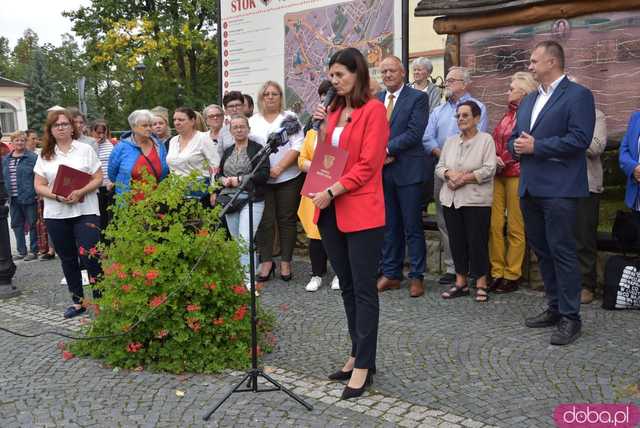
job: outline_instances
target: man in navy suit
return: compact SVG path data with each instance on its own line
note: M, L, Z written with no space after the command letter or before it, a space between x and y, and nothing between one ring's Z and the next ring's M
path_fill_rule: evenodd
M391 132L387 147L387 156L383 170L386 224L381 266L383 275L378 282L378 291L400 288L406 241L411 267L409 275L411 297L418 297L424 294L423 278L425 269L426 248L421 216L424 196L423 188L425 179L424 158L424 151L421 140L428 120L428 98L426 94L404 84L405 71L399 58L390 55L382 61L380 68L386 90L379 94L379 99L385 104Z
M569 80L564 73L564 50L556 41L546 41L538 44L532 52L529 69L540 84L539 90L523 98L517 113L517 121L509 143L509 150L521 160L521 170L519 190L527 237L537 256L547 298L547 309L539 315L525 319L525 326L533 328L557 326L557 330L552 334L550 343L554 345L566 345L576 340L581 331L580 306L581 278L573 232L578 198L589 196L585 153L592 139L595 121L595 107L593 95L590 90Z

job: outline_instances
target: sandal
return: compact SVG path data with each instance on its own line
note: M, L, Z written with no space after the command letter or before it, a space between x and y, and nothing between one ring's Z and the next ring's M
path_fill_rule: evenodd
M469 289L467 284L465 284L461 286L453 285L449 290L442 293L441 296L444 299L451 299L464 296L468 296L470 293Z
M488 289L485 287L486 288L481 288L477 287L476 290L475 302L486 303L489 299Z

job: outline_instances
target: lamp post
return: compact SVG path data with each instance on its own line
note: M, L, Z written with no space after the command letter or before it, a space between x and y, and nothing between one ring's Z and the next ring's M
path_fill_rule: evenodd
M7 205L8 195L5 189L2 168L0 168L0 299L6 299L20 295L21 293L16 287L12 285L12 279L16 270L16 266L13 262L11 250L8 222L8 215L9 209Z
M141 91L141 97L142 105L143 109L146 105L146 102L144 92L144 75L146 68L145 64L142 62L138 62L134 67L135 72L138 74L138 78L140 82L141 86L140 93Z

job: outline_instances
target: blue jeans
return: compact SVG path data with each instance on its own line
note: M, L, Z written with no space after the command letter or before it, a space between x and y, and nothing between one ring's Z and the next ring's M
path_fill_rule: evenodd
M243 244L246 245L241 252L240 261L245 273L245 285L250 284L250 264L248 244L249 244L249 205L247 202L241 210L233 213L227 214L225 216L229 232L234 239L241 238ZM265 205L265 201L253 202L253 235L254 238L262 217ZM252 257L254 257L254 267L256 266L255 249Z
M16 238L17 250L20 255L26 255L27 253L25 234L25 225L29 224L30 244L30 252L37 255L38 249L37 233L36 226L37 216L36 203L30 204L24 204L18 203L16 197L12 197L10 203L11 228L13 229Z

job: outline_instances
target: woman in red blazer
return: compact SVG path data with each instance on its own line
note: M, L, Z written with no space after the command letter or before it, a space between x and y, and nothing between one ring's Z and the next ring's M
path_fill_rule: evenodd
M324 191L314 194L312 199L316 207L315 220L319 228L322 240L333 268L339 278L352 346L350 357L342 368L328 377L333 380L350 380L342 394L343 399L360 396L371 383L375 367L379 310L376 275L384 235L385 215L382 181L382 169L386 153L389 130L384 104L370 96L369 87L370 79L366 60L356 48L348 48L334 53L329 64L329 75L337 95L327 115L323 107L319 106L314 114L315 119L327 119L326 140L320 144L331 144L345 150L348 155L344 172L336 182Z

